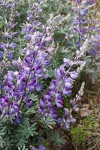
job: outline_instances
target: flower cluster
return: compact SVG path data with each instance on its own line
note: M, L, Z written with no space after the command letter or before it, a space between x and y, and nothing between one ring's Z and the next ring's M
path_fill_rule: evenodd
M28 12L27 21L24 25L22 30L22 34L24 34L26 45L23 49L23 53L24 57L22 58L19 57L18 60L13 60L12 63L16 70L9 70L7 74L4 77L3 83L4 87L3 88L4 92L0 99L0 115L2 119L3 115L7 117L8 118L12 116L13 116L14 122L15 123L19 123L20 121L19 119L22 114L22 107L24 103L25 103L27 107L31 107L33 105L32 100L29 96L30 93L39 92L42 90L43 86L40 81L42 80L40 79L47 79L48 77L47 72L47 68L50 64L50 60L52 55L53 49L52 45L53 37L51 33L50 26L48 25L44 26L39 20L40 13L42 13L41 3L32 3ZM80 72L83 68L86 62L78 60L85 54L87 48L88 40L86 40L83 45L80 49L76 51L76 55L73 62L69 59L65 58L63 59L63 63L59 68L55 70L55 79L53 79L43 97L40 101L40 108L38 109L38 113L40 114L44 114L45 117L53 117L58 123L60 118L59 117L59 109L65 108L64 109L64 113L66 109L65 106L65 96L70 97L70 96L72 92L74 80L78 78ZM8 40L8 39L12 40L13 36L12 35L16 36L18 32L13 32L13 30L15 26L15 17L19 15L16 11L15 7L16 9L17 1L13 7L12 5L12 12L10 16L9 22L7 23L9 30L9 34L6 32L3 37ZM2 42L1 47L5 52L9 45L9 44L8 45ZM82 10L80 13L81 17L85 15L85 12L82 8ZM16 48L16 44L11 42L10 47L11 45L12 46L14 50ZM70 123L75 121L75 120L70 113L70 116L71 120ZM33 8L34 10L36 9L38 11L33 12Z
M48 89L43 97L40 101L40 108L38 109L38 113L40 114L44 114L45 117L49 117L50 116L54 118L57 122L62 123L58 121L60 120L59 116L59 109L64 108L65 101L65 97L70 95L72 92L73 84L76 78L77 79L78 77L80 72L83 68L85 64L85 62L83 61L79 61L79 60L86 51L87 43L88 45L88 40L86 40L82 47L81 46L80 51L78 50L75 57L75 61L72 61L68 59L64 58L63 62L65 63L59 67L61 68L56 69L55 74L55 80L52 81ZM70 121L68 126L70 126L70 123L75 122L75 121L70 112L70 117L71 121ZM77 69L74 69L73 66L76 66ZM67 130L69 127L66 126ZM66 108L65 109L66 111Z
M71 111L75 111L75 112L79 111L78 104L80 103L78 103L81 99L81 98L83 95L85 83L83 82L78 93L79 94L76 94L75 98L72 100L70 100L71 107L72 105Z
M16 0L15 3L11 2L9 2L3 1L5 2L1 2L0 6L3 13L4 27L2 34L2 40L0 44L0 64L2 73L4 73L5 68L8 68L11 64L11 62L14 57L15 50L17 47L17 45L15 41L13 40L17 37L18 33L17 33L15 28L16 26L15 18L20 16L20 15L17 10L18 3Z
M62 108L64 104L64 100L63 95L67 95L67 96L71 94L72 91L71 91L73 83L73 79L77 78L78 77L78 73L74 71L69 71L65 69L73 64L72 63L69 59L64 59L64 65L61 65L60 68L59 67L56 71L55 78L55 80L53 80L49 87L49 91L48 89L45 95L44 94L43 100L40 101L40 109L37 111L42 112L43 112L45 107L47 107L47 111L45 115L47 116L50 115L50 111L51 111L51 115L54 117L56 117L57 114L56 113L54 105L55 106L58 108Z
M70 125L76 122L76 120L72 115L73 112L78 112L79 110L78 106L81 99L82 98L84 89L85 83L83 82L79 91L78 94L76 94L75 98L72 100L70 100L70 104L71 106L69 111L67 108L64 108L63 118L59 118L58 117L57 122L60 123L60 126L66 128L68 131L70 129Z
M95 55L99 55L99 37L97 33L98 33L99 29L99 28L94 21L94 20L91 19L91 14L89 13L93 13L92 10L96 3L95 0L88 0L90 1L86 0L88 1L76 1L76 2L73 6L74 17L73 20L73 33L78 35L78 40L77 44L78 48L80 48L84 42L86 38L87 38L91 39L89 40L90 46L90 53L95 56ZM93 36L94 36L94 41L90 38ZM100 20L96 20L97 22Z
M33 22L29 20L29 13L28 16L28 20L24 26L22 31L25 35L26 42L26 46L23 50L24 57L21 61L21 59L19 56L18 60L13 60L12 62L13 66L15 66L17 70L18 71L8 71L8 72L5 76L3 81L5 94L1 97L0 102L1 117L4 113L7 117L10 117L12 114L16 120L16 123L18 123L20 114L22 113L20 108L23 102L24 104L25 102L28 107L32 106L32 99L31 99L28 97L29 93L36 92L34 91L40 92L42 89L42 84L40 83L40 79L45 79L48 77L47 74L46 68L50 65L50 60L52 47L49 46L50 41L52 44L52 37L49 36L48 27L44 27L40 22L36 21L33 20ZM41 29L42 31L38 30Z
M78 34L79 39L78 40L78 47L79 49L82 45L82 44L87 37L85 36L88 36L88 30L86 26L87 26L88 22L87 23L88 20L86 18L88 11L85 7L84 5L86 4L82 5L79 5L81 2L80 3L78 2L77 1L78 5L79 6L74 6L73 9L74 14L73 23L73 32L74 34Z
M29 5L30 5L28 13L27 20L31 22L35 21L37 19L38 21L41 16L43 9L42 11L42 7L43 1L41 0L40 2L36 2L32 3L30 0Z

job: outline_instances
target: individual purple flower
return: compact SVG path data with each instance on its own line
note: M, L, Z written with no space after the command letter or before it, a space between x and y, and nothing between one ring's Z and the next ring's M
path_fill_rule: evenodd
M13 102L12 107L14 112L19 112L19 106L17 102Z
M8 53L8 58L12 60L14 57L13 53L11 52Z
M64 89L63 94L68 96L71 95L72 91L70 90L65 90Z
M72 65L72 61L68 59L64 58L63 61L67 67L71 66Z
M73 20L73 24L76 25L78 25L79 20L78 19L77 15L75 15Z
M1 50L0 52L0 58L4 57L3 56L3 52Z
M69 73L71 78L74 79L75 79L80 75L76 72L74 71Z
M30 41L31 39L31 35L26 35L25 37L27 41Z
M25 101L27 106L32 106L33 104L32 105L32 100L30 98L26 98Z
M22 33L28 33L28 35L31 31L35 31L33 29L33 26L32 25L27 23L24 27L22 31Z
M6 43L2 42L0 44L0 49L5 50L7 47Z
M44 146L42 145L40 145L39 148L34 148L31 150L46 150Z
M64 115L67 117L71 116L70 115L70 111L66 108L64 108Z
M17 37L18 36L18 32L13 32L12 35L13 37Z
M57 118L56 121L57 123L62 124L62 120L63 121L61 118Z
M42 85L41 84L38 84L36 85L36 89L39 93L42 89Z
M86 10L83 8L81 8L80 13L81 16L85 16L86 14Z
M93 48L90 52L91 54L95 56L96 54L96 52Z
M20 124L21 122L21 118L22 116L20 112L16 117L15 115L15 118L13 120L13 124L16 125Z
M57 100L56 103L57 108L62 108L63 107L63 103L62 100Z
M66 122L65 125L66 129L69 130L70 128L70 124Z
M15 43L11 43L10 46L11 48L16 49L17 48L17 44Z
M71 123L75 123L76 121L76 119L75 118L71 118Z
M71 89L72 87L72 82L71 78L69 78L65 80L65 88L67 89Z

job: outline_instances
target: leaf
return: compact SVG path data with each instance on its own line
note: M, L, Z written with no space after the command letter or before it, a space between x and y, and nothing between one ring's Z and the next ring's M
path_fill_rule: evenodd
M33 102L38 101L38 96L33 94L29 94L29 98L31 98Z
M54 144L56 146L60 147L65 144L66 141L64 136L58 132L54 132L50 138L51 140Z
M8 128L4 127L2 130L1 128L0 135L1 136L6 134L6 129Z
M17 132L21 137L24 137L24 139L27 139L31 136L37 135L37 132L35 130L37 129L36 126L37 123L33 123L31 126L30 124L27 120L27 123L23 124L20 124L18 129Z
M26 148L25 145L22 147L22 149L19 147L18 146L18 150L28 150L30 148Z
M25 116L26 114L27 116L33 114L37 113L36 112L34 107L30 108L27 112L26 110Z
M4 141L0 135L0 148L3 148L4 144Z
M50 69L49 71L48 69L48 76L50 77L54 77L54 70Z
M19 139L18 144L17 142L17 146L21 148L25 147L25 144L29 143L28 142L28 140L23 139Z
M42 122L44 126L46 126L52 129L53 129L53 125L54 127L56 124L55 120L51 117L46 117L48 118L44 117L43 117L40 122Z

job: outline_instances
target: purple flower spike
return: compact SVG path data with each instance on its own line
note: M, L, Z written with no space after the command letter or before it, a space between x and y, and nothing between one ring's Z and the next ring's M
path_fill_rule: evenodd
M70 128L70 124L68 123L66 123L65 126L68 131Z

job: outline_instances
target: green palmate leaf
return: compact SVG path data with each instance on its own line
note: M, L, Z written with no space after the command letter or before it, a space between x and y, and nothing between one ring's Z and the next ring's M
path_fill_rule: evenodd
M50 69L49 71L48 69L48 76L50 77L54 77L54 70Z
M12 138L7 136L7 137L4 138L4 142L5 142L4 146L4 150L12 150L13 142L14 142Z
M31 108L27 111L26 111L25 115L27 116L33 114L37 113L36 112L35 108L33 107Z
M60 147L65 144L66 141L64 136L58 132L55 132L51 135L53 136L50 136L51 141L55 144L53 145Z
M17 132L21 134L20 135L26 139L30 137L31 136L37 135L37 132L35 131L36 129L35 125L36 127L36 123L35 123L31 125L22 124L18 126L20 127L19 128Z
M1 135L0 138L0 148L3 148L4 146L4 141Z
M29 150L29 148L27 148L26 149L25 144L22 148L18 147L18 150Z
M29 96L29 98L31 98L33 102L38 101L38 96L30 93Z
M17 147L18 147L22 148L26 146L24 145L28 143L28 140L23 139L19 139L18 144L17 142Z
M28 117L27 119L26 117L23 121L23 123L19 125L15 133L15 139L17 140L15 140L17 144L18 147L22 149L24 146L25 148L25 144L26 146L29 141L29 138L32 137L36 136L38 134L36 130L37 129L36 125L38 124L36 123L30 124Z
M52 127L56 124L55 120L51 117L46 117L48 118L44 117L43 117L40 121L43 125L52 129L54 128Z
M4 128L0 130L0 136L2 136L6 134L7 128L5 126Z

